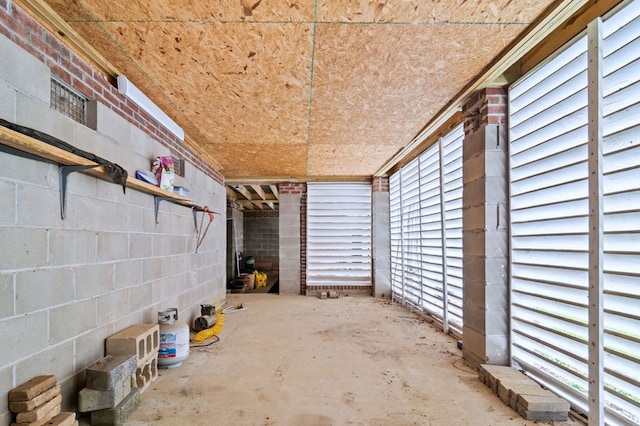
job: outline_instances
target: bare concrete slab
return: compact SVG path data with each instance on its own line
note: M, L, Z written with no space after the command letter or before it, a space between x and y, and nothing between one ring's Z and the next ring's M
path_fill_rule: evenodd
M160 371L159 377L141 397L139 406L127 421L129 425L291 425L535 425L504 404L478 378L478 372L465 364L455 338L446 335L406 309L381 299L343 296L334 299L266 294L228 294L227 307L243 303L248 309L228 314L219 342L205 348L192 348L188 359L179 367ZM570 420L553 425L578 425Z

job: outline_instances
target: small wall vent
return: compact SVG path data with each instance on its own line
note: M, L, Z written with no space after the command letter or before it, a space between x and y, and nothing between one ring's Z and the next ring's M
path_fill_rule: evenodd
M174 173L178 176L185 177L185 163L184 159L180 159L174 156L172 156L172 158L174 166Z
M51 107L55 110L69 117L79 123L86 125L87 123L87 107L88 99L64 83L56 79L52 78L51 81Z

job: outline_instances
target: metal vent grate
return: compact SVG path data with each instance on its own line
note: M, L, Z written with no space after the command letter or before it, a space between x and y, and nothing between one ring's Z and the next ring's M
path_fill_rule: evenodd
M172 158L174 166L174 173L178 176L185 177L185 163L184 159L181 159L174 156L172 156Z
M79 123L86 125L87 98L79 94L65 84L55 79L51 79L51 107L57 111L69 117Z

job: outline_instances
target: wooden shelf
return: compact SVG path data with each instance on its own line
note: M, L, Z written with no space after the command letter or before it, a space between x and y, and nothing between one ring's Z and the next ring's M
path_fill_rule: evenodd
M101 165L95 162L57 147L41 141L3 126L0 126L0 143L14 149L50 162L56 163L60 166L86 166L91 168L82 169L81 172L112 183L111 178ZM168 201L191 208L195 211L204 211L203 207L198 206L191 200L129 176L126 181L126 187L150 194L156 197L155 205L157 222L158 205L160 201ZM64 200L65 188L61 188L61 200ZM62 216L64 220L64 202L61 201Z

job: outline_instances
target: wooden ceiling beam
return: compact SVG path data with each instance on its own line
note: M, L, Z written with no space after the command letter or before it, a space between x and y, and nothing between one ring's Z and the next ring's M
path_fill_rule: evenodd
M235 185L233 188L235 191L239 193L247 199L247 200L251 201L253 198L252 194L248 191L244 185Z
M262 200L266 200L267 198L265 193L262 189L260 185L251 185L251 187L255 192Z
M279 198L279 193L277 185L269 185L270 188L276 200L280 199Z

